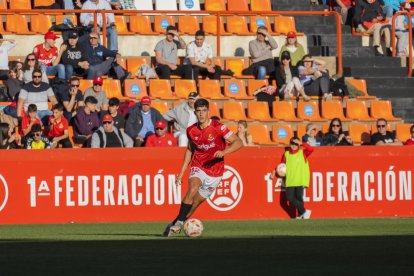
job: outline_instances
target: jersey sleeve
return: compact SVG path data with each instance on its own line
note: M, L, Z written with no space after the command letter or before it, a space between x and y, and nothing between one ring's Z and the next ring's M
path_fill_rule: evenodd
M229 129L228 129L226 125L219 123L219 126L218 124L217 129L222 137L226 140L234 133Z

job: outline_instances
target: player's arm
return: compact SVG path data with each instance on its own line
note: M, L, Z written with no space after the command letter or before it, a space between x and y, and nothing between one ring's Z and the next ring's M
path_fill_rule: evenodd
M217 151L214 153L214 157L218 158L222 158L226 155L236 151L242 147L243 145L243 144L240 138L234 134L231 134L226 140L229 144L229 145L225 150L221 151Z
M176 179L176 185L180 185L182 180L182 178L188 167L192 159L194 153L194 149L193 145L191 141L189 141L187 148L184 155L184 158L181 170Z

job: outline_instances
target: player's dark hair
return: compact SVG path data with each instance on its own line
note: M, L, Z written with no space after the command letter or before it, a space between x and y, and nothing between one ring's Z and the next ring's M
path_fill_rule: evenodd
M203 30L199 30L195 33L195 37L200 36L206 37L205 36L205 32Z
M88 103L92 104L96 104L98 103L97 99L93 96L88 96L87 98L86 96L85 103L85 104L89 104Z
M28 113L37 112L37 108L36 104L29 104L28 107Z
M385 122L385 124L388 124L387 120L384 118L379 118L378 120L377 118L377 123L381 121Z
M199 107L204 107L204 106L208 108L209 108L209 102L205 99L200 98L202 99L197 99L194 104L194 109L197 109Z
M108 102L108 105L112 107L113 106L119 106L120 104L120 100L118 98L114 97L112 98L110 98Z
M41 127L41 125L39 124L33 124L32 128L31 129L31 133L33 133L38 132L42 130Z
M59 103L55 104L52 108L52 110L57 110L61 112L63 112L64 108L62 104Z
M178 29L174 26L171 25L167 27L166 30L167 34L169 31L175 31Z

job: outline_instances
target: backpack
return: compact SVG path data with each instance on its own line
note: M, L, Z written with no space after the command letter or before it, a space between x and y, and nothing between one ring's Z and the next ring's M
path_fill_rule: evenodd
M98 129L97 131L96 131L100 140L100 148L103 148L104 146L104 142L103 135L102 131ZM122 133L119 131L118 130L118 134L120 138L122 147L126 147L125 146Z
M344 79L343 77L336 80L332 79L330 79L330 91L334 92L333 93L332 95L334 96L338 96L343 97L350 95L349 94L348 88L344 81Z

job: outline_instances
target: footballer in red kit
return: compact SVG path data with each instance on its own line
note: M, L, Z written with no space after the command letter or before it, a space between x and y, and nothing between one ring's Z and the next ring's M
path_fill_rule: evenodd
M199 99L194 103L195 112L198 122L188 127L187 132L189 143L185 153L181 170L176 179L176 184L180 185L184 174L190 165L190 172L188 190L182 201L178 215L172 223L168 224L162 235L167 237L174 233L180 233L185 220L189 218L195 211L199 205L209 198L221 181L224 170L224 156L236 151L242 147L242 141L231 131L224 125L214 120L209 119L209 102L204 99Z

